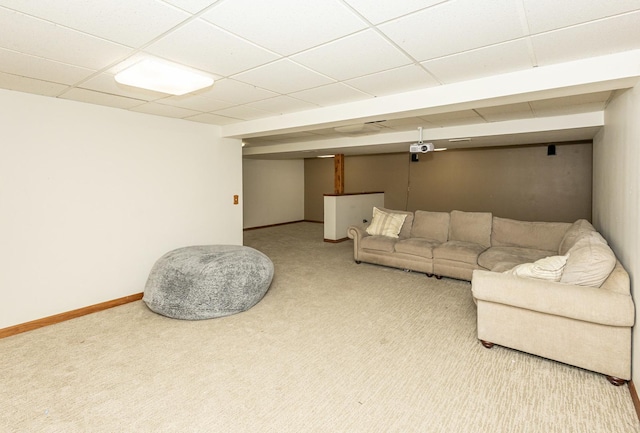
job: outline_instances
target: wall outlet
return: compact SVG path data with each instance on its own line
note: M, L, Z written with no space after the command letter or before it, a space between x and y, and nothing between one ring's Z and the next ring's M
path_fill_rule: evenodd
M239 201L239 197L238 195L234 195L233 198L233 203L234 205L238 205Z

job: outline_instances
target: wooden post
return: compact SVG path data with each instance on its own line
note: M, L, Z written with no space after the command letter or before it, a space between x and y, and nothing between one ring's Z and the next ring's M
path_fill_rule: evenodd
M334 194L344 194L344 154L336 154L334 158Z

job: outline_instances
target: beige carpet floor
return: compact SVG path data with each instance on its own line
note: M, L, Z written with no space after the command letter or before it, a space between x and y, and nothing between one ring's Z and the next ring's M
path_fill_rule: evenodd
M140 301L45 328L0 340L0 432L506 432L640 432L640 428L627 386L613 387L601 375L504 348L484 349L476 339L475 308L467 281L429 279L423 274L352 262L352 241L336 244L322 243L322 224L299 223L245 232L245 244L263 251L275 262L274 282L263 300L247 312L223 318L193 322L170 319L154 314Z

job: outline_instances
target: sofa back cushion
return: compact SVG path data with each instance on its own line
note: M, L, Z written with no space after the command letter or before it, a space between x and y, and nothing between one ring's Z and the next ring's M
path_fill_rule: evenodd
M600 287L611 273L616 264L616 258L613 252L599 233L594 231L584 235L568 250L568 259L561 278L560 282L570 284L596 287Z
M435 212L419 210L415 211L413 223L411 230L411 238L423 238L442 242L446 242L448 238L450 215L448 212Z
M561 242L558 250L559 254L564 255L574 246L577 241L585 235L587 235L592 232L595 232L595 228L591 224L590 222L585 219L580 219L575 222L570 227L565 234Z
M500 247L505 246L510 246L557 252L561 242L567 231L572 225L571 223L555 222L531 222L497 217L493 217L493 221L491 239L491 245Z
M469 242L478 244L487 247L491 247L492 215L490 212L468 212L453 210L450 214L450 219L448 240Z

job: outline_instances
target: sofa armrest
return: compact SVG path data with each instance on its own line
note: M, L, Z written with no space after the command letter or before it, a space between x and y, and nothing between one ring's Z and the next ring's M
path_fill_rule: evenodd
M366 231L366 225L353 225L347 228L347 235L349 239L359 240L369 235Z
M350 226L347 230L347 237L353 239L354 243L354 260L359 263L360 259L361 240L366 237L370 236L366 231L366 226L357 226L353 225L355 226Z
M619 326L628 327L633 326L635 319L635 310L633 301L630 295L617 293L599 288L566 284L530 278L519 277L509 274L474 269L472 279L472 294L477 300L503 304L534 311L612 326Z

